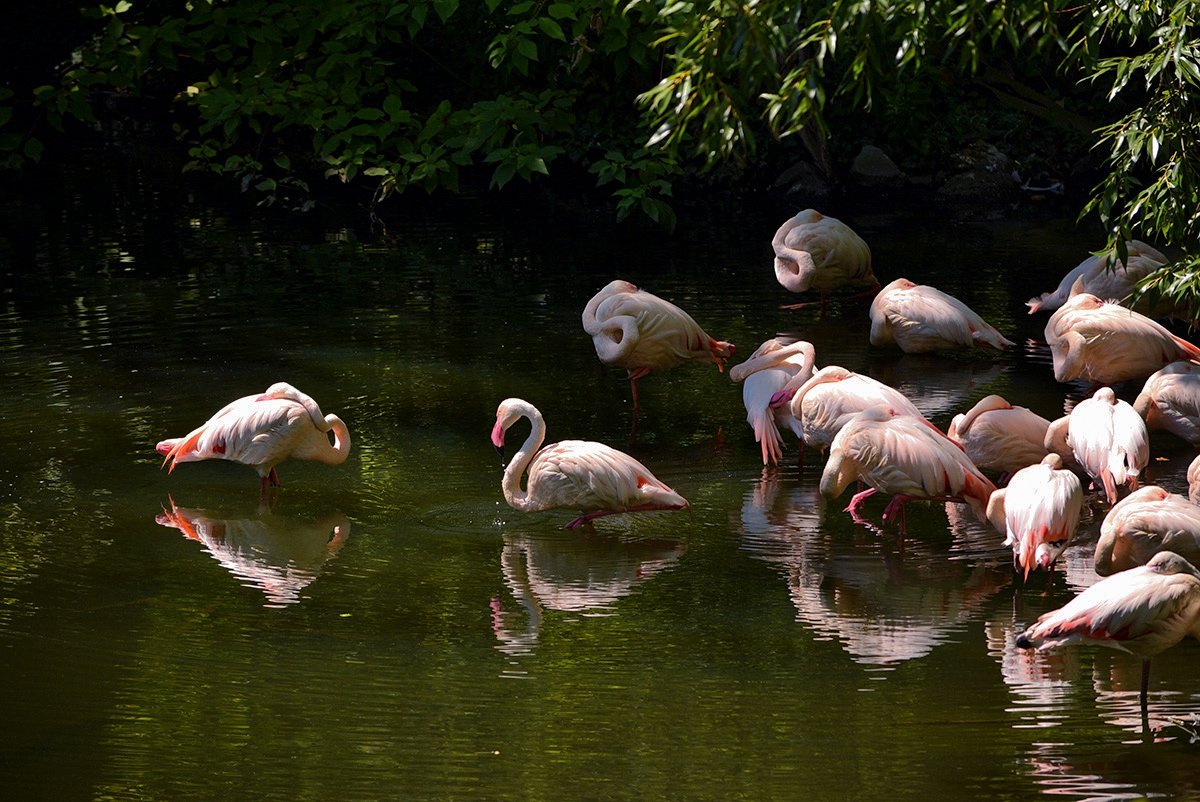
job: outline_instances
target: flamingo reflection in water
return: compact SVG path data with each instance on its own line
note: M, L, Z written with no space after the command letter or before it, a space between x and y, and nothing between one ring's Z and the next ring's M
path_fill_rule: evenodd
M505 584L524 614L524 623L517 611L506 609L500 595L491 600L493 628L503 653L515 656L531 653L540 636L545 610L591 615L614 614L617 601L633 593L638 586L673 565L686 550L685 543L654 539L627 541L620 538L594 535L583 539L563 534L506 535L500 561Z
M956 639L971 620L978 620L997 592L1012 581L1001 561L949 559L937 548L910 547L902 560L895 554L886 554L877 542L868 550L853 546L841 546L822 529L825 500L814 487L781 482L775 472L766 473L744 496L741 515L741 549L777 568L784 577L798 622L813 632L818 640L836 640L850 657L859 665L881 668L924 657L940 645Z
M201 543L210 554L245 586L258 588L266 595L268 607L280 607L301 601L301 592L319 576L325 563L336 556L349 537L351 523L342 513L331 513L314 522L299 522L274 514L264 505L251 514L239 514L181 507L172 502L171 507L155 518L159 524L180 530L187 538Z

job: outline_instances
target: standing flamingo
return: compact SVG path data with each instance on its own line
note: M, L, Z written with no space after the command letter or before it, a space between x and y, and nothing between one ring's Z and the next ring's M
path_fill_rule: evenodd
M1200 560L1200 508L1186 499L1156 486L1146 486L1134 492L1114 505L1104 519L1094 554L1094 566L1097 574L1105 576L1146 564L1159 551L1170 551L1178 554L1194 564Z
M1083 492L1081 483L1074 473L1063 468L1062 459L1056 454L1047 454L1040 463L1018 469L1006 487L998 489L988 500L987 516L995 527L1006 534L1004 545L1012 546L1014 568L1024 570L1024 580L1035 566L1040 566L1052 575L1054 563L1067 546L1077 527L1083 506Z
M901 277L883 288L872 302L870 313L871 322L870 341L872 345L896 344L902 351L909 354L973 347L988 347L1002 350L1014 345L972 310L956 298L927 285L918 285Z
M986 519L987 500L996 488L967 457L960 447L923 419L900 414L888 407L880 405L861 412L847 422L834 438L820 484L822 495L836 499L852 481L860 480L870 487L853 496L846 510L858 522L863 522L857 512L867 497L878 491L894 495L882 515L885 524L899 513L903 533L903 507L911 499L935 501L965 501L973 507L981 520Z
M874 292L881 286L871 270L871 251L865 241L848 226L835 218L825 216L812 209L806 209L785 222L771 239L775 254L774 267L777 279L788 291L799 293L814 289L820 292L821 313L824 314L828 292L843 286L863 286ZM795 304L783 308L798 308L804 304Z
M788 403L793 418L799 420L802 436L805 444L823 453L830 445L844 424L860 412L877 405L885 405L901 414L924 420L923 415L912 402L899 391L869 376L852 372L841 366L831 365L816 371L813 376L793 392L785 388L772 404Z
M812 376L816 351L810 343L802 341L789 342L785 339L773 338L764 342L746 361L729 369L730 380L743 383L743 400L747 413L747 420L754 429L756 442L760 442L764 466L770 462L778 464L782 454L780 426L789 429L802 439L800 423L794 418L788 404L772 404L774 397L790 388L798 387Z
M1133 406L1145 422L1148 431L1164 429L1196 446L1200 446L1200 365L1185 361L1177 361L1170 364L1148 377Z
M1165 550L1157 554L1148 564L1109 576L1089 587L1060 609L1043 614L1035 624L1017 637L1016 646L1041 651L1074 644L1092 644L1118 649L1142 658L1141 705L1145 714L1147 702L1150 658L1179 643L1186 634L1200 639L1200 572L1183 557Z
M691 508L685 499L659 480L641 463L629 455L598 442L567 440L539 449L545 437L546 425L540 412L530 402L510 397L499 405L491 438L502 457L506 431L523 416L531 421L531 432L505 469L502 486L506 502L519 512L533 512L565 508L582 510L582 514L568 523L564 528L577 528L597 517L626 512L663 511ZM524 491L520 486L520 478L528 470L528 479Z
M704 332L691 316L678 307L625 281L615 279L588 301L582 316L583 328L593 339L597 354L603 364L627 368L636 415L638 408L637 380L656 370L666 370L688 360L717 363L718 369L735 351L734 344L716 340Z
M1103 485L1109 504L1117 502L1117 486L1125 485L1137 490L1139 473L1149 463L1149 437L1142 419L1127 402L1117 399L1112 388L1102 387L1090 398L1079 402L1065 419L1066 442L1082 470ZM1062 419L1051 424L1047 432L1047 446L1062 442L1061 433L1064 424Z
M1081 281L1081 290L1103 299L1122 300L1131 293L1139 281L1164 265L1168 260L1163 254L1145 243L1137 240L1126 241L1127 257L1125 262L1118 261L1110 251L1089 256L1064 276L1055 291L1043 294L1027 302L1030 314L1042 311L1053 311L1061 307L1069 298L1076 281ZM1149 313L1148 304L1144 301L1134 308L1145 314ZM1113 263L1110 270L1109 260L1113 256Z
M1077 281L1071 298L1050 317L1045 329L1045 338L1052 352L1054 375L1058 383L1079 379L1098 384L1110 384L1126 380L1144 378L1173 362L1181 360L1200 360L1200 348L1172 334L1160 324L1138 313L1079 290L1081 283Z
M961 445L978 468L1000 471L1003 475L1012 474L1025 467L1038 464L1047 453L1044 443L1049 421L1024 407L1014 406L998 395L990 395L980 400L969 412L954 416L947 432L948 437Z
M339 417L332 414L324 416L315 401L286 382L272 384L263 394L243 397L228 404L202 425L184 437L165 440L157 444L156 450L165 456L163 466L171 462L170 473L180 463L214 459L225 459L253 466L260 476L260 498L265 498L268 484L278 487L280 483L275 466L289 458L314 460L332 465L344 463L352 445L347 427ZM329 435L332 431L334 442L330 444Z

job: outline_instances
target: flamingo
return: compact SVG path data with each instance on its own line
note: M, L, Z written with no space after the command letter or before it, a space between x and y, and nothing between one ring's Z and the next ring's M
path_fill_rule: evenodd
M582 316L583 328L593 339L597 354L603 364L627 368L636 414L638 407L637 380L656 370L666 370L688 360L716 363L721 370L723 362L735 353L734 344L714 339L706 334L690 315L675 305L622 280L614 280L588 301Z
M1138 313L1080 290L1081 282L1077 280L1070 299L1050 317L1045 329L1045 338L1052 352L1054 375L1058 383L1079 379L1098 384L1110 384L1126 380L1144 378L1173 362L1181 360L1200 360L1200 348L1172 334L1160 324Z
M782 454L780 426L790 429L798 438L802 437L799 421L793 416L789 404L771 404L776 395L790 388L798 387L812 376L816 351L810 343L802 341L789 342L785 339L773 338L766 341L744 362L729 369L730 380L743 383L743 400L747 413L747 420L754 429L756 441L760 443L764 466L770 462L778 464Z
M1114 505L1102 523L1100 538L1094 551L1094 564L1097 575L1106 576L1145 564L1159 551L1171 551L1194 563L1200 560L1200 508L1181 496L1169 492L1159 486L1145 486Z
M829 498L838 498L851 481L860 480L870 487L853 496L846 510L858 522L862 522L857 512L867 497L877 492L894 494L883 514L884 524L900 513L903 532L903 504L912 499L935 501L963 501L971 504L981 519L985 519L987 500L996 488L967 457L960 447L923 419L901 414L888 406L878 405L857 414L844 425L833 440L820 484L821 493Z
M1200 505L1200 454L1189 465L1186 475L1189 485L1189 500L1194 504Z
M987 347L1003 350L1014 344L958 299L927 285L918 285L901 277L883 288L872 302L870 313L871 322L870 341L872 345L897 344L904 353L922 353L968 347Z
M579 509L583 512L563 528L577 528L598 517L624 512L665 511L690 508L690 504L680 495L658 479L641 463L629 455L598 442L573 440L561 441L538 451L545 437L546 425L540 412L528 401L510 397L499 404L491 439L502 457L506 431L523 416L531 421L531 432L505 469L502 487L507 504L520 512L535 512L564 508ZM520 486L520 478L528 470L528 479L524 491Z
M968 413L956 415L952 420L946 436L960 444L977 467L999 471L1003 475L1013 474L1023 468L1039 463L1048 453L1044 443L1049 421L1026 408L1012 405L999 395L990 395L980 400Z
M1168 261L1164 255L1146 243L1136 240L1126 241L1127 257L1126 262L1120 262L1112 251L1091 255L1064 276L1055 291L1043 294L1028 301L1029 315L1041 311L1053 311L1061 307L1068 299L1076 281L1081 280L1081 290L1101 298L1121 300L1129 296L1140 280L1161 267ZM1138 308L1144 314L1149 311L1145 308ZM1145 307L1146 303L1139 303L1138 307ZM1111 270L1108 262L1112 259Z
M785 222L771 239L775 254L774 267L777 279L787 290L797 293L815 289L821 293L821 311L823 315L828 292L845 285L868 287L868 292L877 291L881 286L871 270L871 252L867 243L848 226L835 218L825 216L812 209L806 209ZM796 309L804 304L784 306Z
M278 487L280 483L275 467L289 458L314 460L332 465L342 464L349 455L351 444L349 432L344 422L337 415L323 415L315 400L285 382L279 382L270 386L263 394L246 396L230 403L216 413L205 423L184 437L164 440L156 444L156 450L164 456L163 466L170 462L169 474L181 463L213 459L225 459L249 465L256 469L260 477L260 498L265 498L268 485ZM332 431L334 442L330 444L329 435Z
M987 503L987 517L995 527L1006 534L1004 545L1012 546L1014 568L1024 570L1024 579L1028 580L1029 572L1038 565L1052 574L1054 563L1067 546L1077 527L1083 507L1083 492L1081 483L1074 473L1064 468L1062 460L1057 454L1047 454L1038 464L1026 466L1016 471L1007 486L994 492Z
M1185 361L1177 361L1170 364L1148 377L1133 406L1144 421L1148 431L1164 429L1187 441L1194 446L1200 446L1200 365Z
M1164 551L1154 556L1146 565L1119 572L1090 586L1060 609L1043 614L1035 624L1016 638L1017 647L1042 651L1073 644L1090 644L1111 647L1142 658L1141 704L1144 714L1147 702L1150 658L1179 643L1186 634L1200 639L1200 572L1189 562L1174 552Z
M801 435L805 444L823 453L828 448L843 425L855 415L873 406L883 404L900 413L924 420L924 416L910 400L897 390L871 377L850 371L841 366L831 365L816 371L810 379L793 391L785 389L773 400L773 404L789 404L792 417L800 422Z
M1102 483L1109 504L1117 501L1117 486L1125 485L1136 491L1140 472L1149 462L1149 440L1145 425L1129 403L1117 398L1111 387L1101 387L1091 398L1080 401L1066 418L1052 423L1047 432L1047 446L1064 443L1061 434L1065 419L1066 442L1078 464L1086 474Z

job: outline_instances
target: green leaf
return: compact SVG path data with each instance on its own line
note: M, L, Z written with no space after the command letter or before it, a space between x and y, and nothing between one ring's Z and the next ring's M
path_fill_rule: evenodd
M538 17L537 24L546 35L558 40L566 42L566 38L560 25L552 19L545 17Z

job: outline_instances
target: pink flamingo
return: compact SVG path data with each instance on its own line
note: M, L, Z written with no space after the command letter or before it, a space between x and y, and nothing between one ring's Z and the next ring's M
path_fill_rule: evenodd
M1022 468L1039 463L1047 453L1044 441L1049 421L1024 407L1014 406L998 395L990 395L980 400L968 413L956 415L952 420L946 436L960 444L978 468L998 471L1009 476Z
M1025 581L1035 566L1040 566L1052 575L1054 563L1067 546L1077 527L1083 507L1083 492L1081 483L1074 473L1063 468L1062 459L1056 454L1047 454L1040 463L1018 469L1005 488L998 489L988 500L987 516L995 527L1006 534L1004 545L1012 546L1014 569L1023 569Z
M870 487L853 496L846 510L858 522L863 522L858 513L866 498L878 491L894 495L882 515L886 524L899 513L903 533L903 507L911 499L934 501L957 501L970 503L981 520L985 520L988 498L997 488L984 476L959 447L924 419L903 415L883 405L865 410L849 420L834 438L820 484L821 493L829 498L837 498L852 481L860 480Z
M627 368L636 414L638 407L637 380L656 370L667 370L682 362L691 360L716 363L719 369L736 350L733 344L712 338L682 309L626 281L614 280L588 301L582 316L583 329L592 337L597 354L603 364Z
M785 389L772 401L773 405L785 403L789 405L793 417L799 420L802 436L805 444L823 453L846 422L859 413L873 406L885 405L899 413L923 420L924 416L911 401L899 391L871 377L850 371L841 366L831 365L816 371L810 379L793 391Z
M1014 345L972 310L956 298L927 285L918 285L901 277L885 286L873 300L870 312L871 323L870 340L871 345L896 345L907 354L973 347L987 347L1002 350Z
M1156 486L1146 486L1134 492L1114 505L1103 521L1094 554L1094 564L1097 575L1106 576L1148 563L1153 555L1161 551L1171 551L1194 563L1200 560L1200 508L1184 498Z
M255 467L260 477L260 498L265 498L268 484L278 487L280 483L275 467L289 458L314 460L332 465L344 463L352 446L346 424L336 415L323 415L315 400L285 382L272 384L263 394L243 397L228 404L202 425L184 437L165 440L157 444L156 450L164 456L163 467L171 462L170 473L180 463L214 459L230 460ZM334 439L332 446L328 437L331 432Z
M777 279L788 291L799 293L814 289L820 291L821 311L823 315L828 292L846 285L867 287L870 293L881 287L871 268L871 251L865 241L848 226L835 218L825 216L812 209L806 209L785 222L771 240L775 255L774 267ZM783 308L799 308L805 304L795 304Z
M1083 471L1103 485L1108 503L1116 503L1117 487L1124 485L1137 490L1139 473L1149 463L1149 437L1142 419L1127 402L1116 398L1114 391L1108 387L1101 387L1092 397L1079 402L1066 417L1052 423L1047 431L1046 442L1048 448L1055 451L1066 446ZM1065 440L1061 434L1065 427Z
M1189 500L1194 504L1200 505L1200 454L1189 464L1186 475L1189 485Z
M1168 261L1164 255L1144 242L1133 240L1126 242L1127 260L1123 263L1114 259L1111 270L1109 266L1110 251L1091 255L1064 276L1055 291L1028 300L1029 315L1041 311L1053 311L1061 307L1068 299L1077 280L1081 281L1081 290L1103 299L1113 299L1119 301L1129 295L1140 280L1161 267ZM1139 308L1140 312L1147 313L1149 309ZM1144 300L1138 307L1147 306Z
M1150 658L1179 643L1186 634L1200 639L1200 572L1182 557L1165 550L1154 556L1148 564L1114 574L1089 587L1060 609L1043 614L1035 624L1016 638L1017 647L1042 651L1068 645L1083 644L1100 645L1134 654L1142 659L1141 705L1144 713L1147 702Z
M799 439L802 435L799 422L794 418L789 405L772 403L776 396L790 388L798 387L812 376L816 351L811 344L803 341L789 342L785 339L773 338L766 341L745 361L730 368L729 373L731 381L743 383L743 400L747 413L747 420L754 429L756 442L760 442L764 466L771 462L778 464L782 455L781 426L794 432Z
M1177 361L1170 364L1148 377L1133 405L1134 409L1144 420L1148 431L1164 429L1196 446L1200 446L1200 365L1185 361Z
M1062 382L1080 379L1096 384L1110 384L1126 380L1144 378L1173 362L1183 360L1200 360L1200 348L1172 334L1160 324L1138 313L1079 290L1081 283L1077 281L1070 299L1050 317L1045 329L1045 338L1052 352L1055 380Z
M568 523L564 528L577 528L598 517L625 512L664 511L691 508L684 498L655 477L644 465L629 455L598 442L567 440L539 449L545 437L546 425L540 412L530 402L510 397L499 405L491 438L502 457L506 431L523 416L531 421L531 432L505 469L502 486L506 502L517 511L530 512L567 508L581 510L582 514ZM520 486L521 475L528 471L528 479L524 491Z

